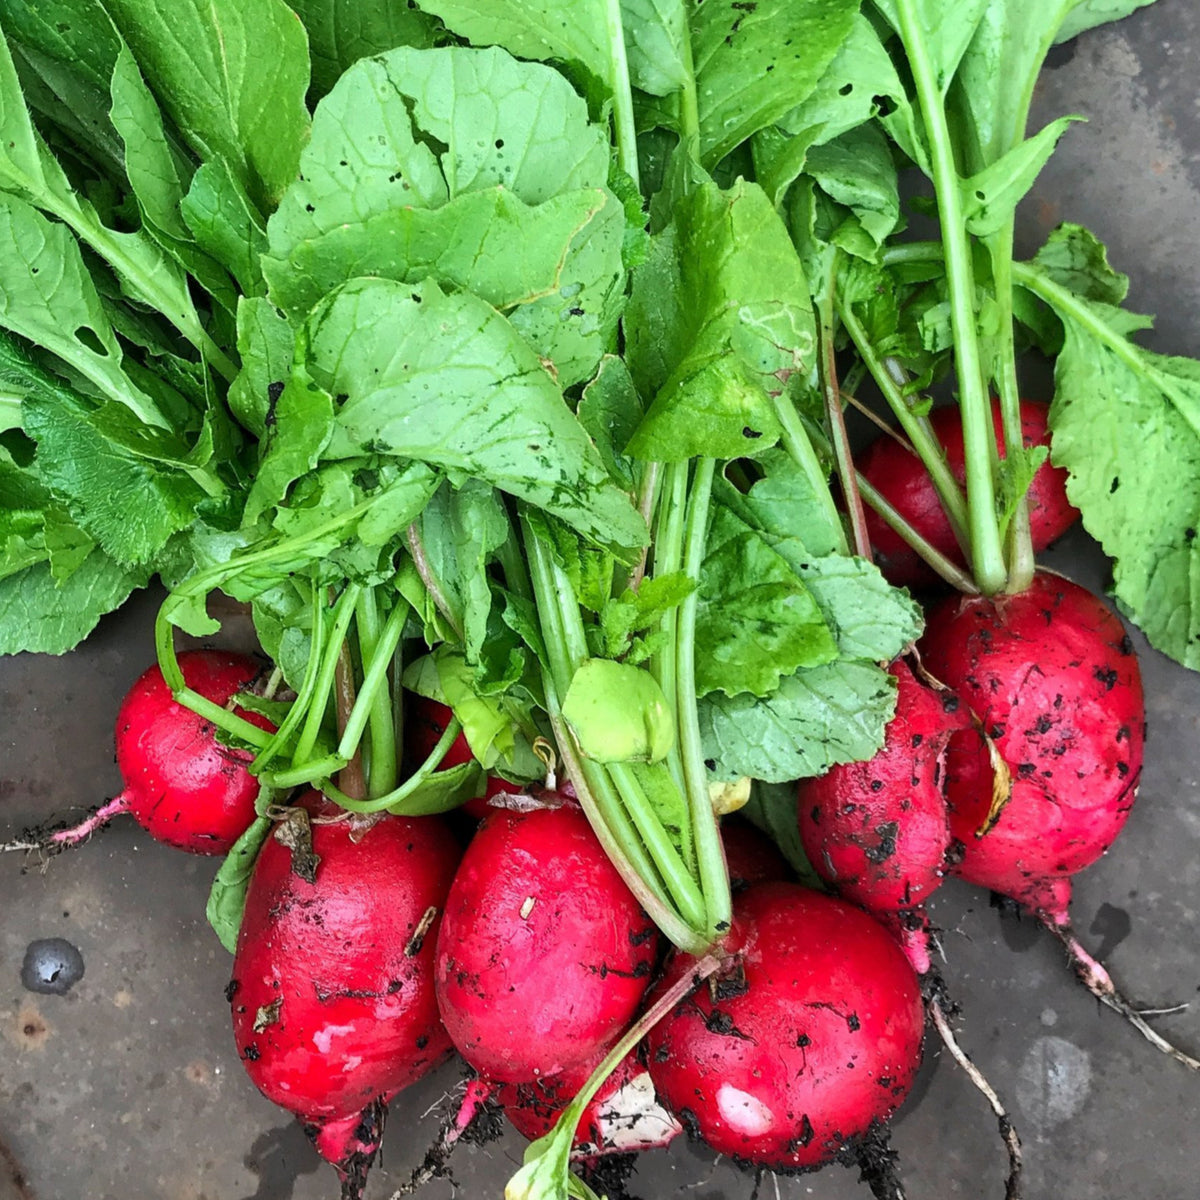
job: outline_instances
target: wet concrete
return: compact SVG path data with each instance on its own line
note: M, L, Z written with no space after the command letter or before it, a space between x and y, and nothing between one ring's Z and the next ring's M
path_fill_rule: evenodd
M335 1182L283 1115L253 1090L236 1059L223 992L231 962L203 921L204 900L216 863L159 848L127 820L79 850L23 875L12 857L0 865L0 1129L43 1200L330 1200ZM1200 1080L1157 1054L1073 983L1051 939L990 905L988 895L951 883L932 906L942 933L947 980L964 1009L961 1041L1009 1100L1026 1141L1028 1200L1191 1200L1200 1195L1194 1116L1200 1105ZM1022 211L1020 239L1028 253L1060 219L1082 220L1109 244L1114 265L1132 273L1134 303L1161 316L1149 343L1162 350L1200 355L1200 112L1194 83L1200 47L1200 4L1162 0L1114 29L1095 32L1057 55L1038 92L1037 120L1076 110L1092 120L1073 129ZM1077 926L1135 998L1156 1004L1198 998L1200 979L1200 680L1151 651L1138 635L1151 723L1144 782L1127 829L1111 854L1078 879L1074 909ZM152 598L143 596L71 657L0 660L0 827L17 828L73 806L93 806L117 788L110 727L120 696L151 658ZM932 1047L912 1101L898 1122L895 1136L912 1200L1000 1197L1002 1160L993 1122L960 1073ZM681 1144L647 1158L630 1186L635 1196L748 1200L755 1181L700 1148ZM438 1102L453 1092L459 1074L449 1067L396 1102L371 1198L389 1197L435 1134ZM426 1186L423 1198L498 1197L523 1148L511 1135L492 1147L463 1149L453 1164L459 1191L443 1180ZM64 996L33 994L21 986L21 964L31 939L60 937L80 948L87 972ZM778 1181L778 1195L793 1200L860 1200L868 1194L851 1173L834 1167L820 1175ZM1078 530L1047 556L1050 564L1097 590L1105 584L1106 564ZM1200 1004L1157 1021L1164 1033L1195 1049L1200 1046ZM0 1156L0 1200L19 1198Z

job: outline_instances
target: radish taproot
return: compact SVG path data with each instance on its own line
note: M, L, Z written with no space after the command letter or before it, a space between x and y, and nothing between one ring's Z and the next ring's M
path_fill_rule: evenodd
M1135 799L1143 762L1145 711L1140 671L1131 641L1118 617L1092 593L1059 575L1040 571L1025 592L991 598L948 598L931 612L919 649L929 670L961 695L977 725L954 735L947 758L947 790L952 830L966 850L954 870L962 878L1013 899L1042 922L1063 943L1078 977L1098 998L1128 1019L1152 1044L1190 1068L1200 1070L1200 1061L1171 1045L1147 1024L1075 936L1070 919L1071 877L1106 853L1126 822ZM993 754L1001 760L999 779Z
M369 1127L375 1107L424 1075L450 1053L450 1040L439 1020L433 985L433 964L437 922L461 852L447 828L438 819L384 816L357 824L313 791L295 806L262 848L251 879L228 992L238 1052L254 1084L270 1099L300 1117L322 1153L352 1155L339 1164L346 1198L359 1196L373 1139L356 1135L352 1119L361 1114Z
M722 946L738 965L734 976L699 990L649 1033L649 1069L659 1096L690 1131L720 1153L774 1169L814 1168L835 1159L891 1116L908 1093L920 1063L924 1017L917 977L890 935L867 914L842 901L790 883L766 883L736 896L733 922ZM666 985L693 970L695 959L678 953L667 970Z
M497 808L488 814L467 849L450 891L437 939L436 986L441 1015L455 1045L467 1062L493 1081L518 1083L574 1068L611 1044L631 1020L648 986L658 944L658 933L612 865L579 807L560 798L560 805L521 813Z
M157 664L136 679L121 703L115 726L116 761L125 785L123 791L78 824L6 843L0 849L54 852L82 842L120 813L129 813L156 841L200 855L226 855L254 819L259 784L248 768L253 753L219 742L215 724L175 701ZM177 656L188 688L223 708L261 674L261 664L248 656L214 650L193 650ZM268 732L275 726L263 715L237 707L232 711L251 724Z
M858 463L861 474L933 547L959 566L964 565L964 558L929 475L918 458L904 445L886 434L870 444ZM1035 552L1044 549L1070 528L1079 515L1066 496L1067 472L1046 462L1037 469L1027 494L1032 540ZM887 579L897 586L928 587L936 583L934 574L911 547L874 511L867 509L867 528L879 567ZM966 477L963 431L957 406L937 408L929 415L934 435L943 448L948 466L961 486ZM1048 404L1025 399L1021 403L1021 424L1024 446L1049 446ZM993 400L992 407L1000 455L1004 455L1000 426L999 402Z

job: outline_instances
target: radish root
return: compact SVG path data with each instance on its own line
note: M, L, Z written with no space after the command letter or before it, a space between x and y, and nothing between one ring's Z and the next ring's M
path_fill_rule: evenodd
M485 1109L493 1094L493 1086L477 1078L470 1081L454 1118L444 1127L437 1141L427 1152L424 1160L419 1167L414 1169L407 1183L400 1185L392 1194L389 1200L402 1200L435 1178L443 1177L448 1174L447 1163L458 1142Z
M1142 1012L1134 1008L1116 986L1106 968L1087 951L1078 940L1070 924L1059 924L1046 921L1046 925L1065 948L1071 965L1080 981L1101 1002L1125 1018L1145 1039L1162 1052L1193 1071L1200 1071L1200 1061L1180 1049L1164 1038L1147 1023ZM1150 1009L1150 1015L1174 1009Z
M76 825L58 829L48 833L41 833L37 830L26 831L19 838L0 844L0 853L17 852L39 852L52 854L86 841L98 830L107 825L114 817L128 810L128 802L123 792L94 810L82 821Z
M931 996L927 1005L930 1017L948 1051L974 1085L987 1100L997 1119L1001 1135L1006 1147L1009 1167L1005 1190L1005 1200L1021 1200L1022 1194L1021 1184L1023 1162L1020 1137L1002 1102L986 1078L959 1045L940 1000Z

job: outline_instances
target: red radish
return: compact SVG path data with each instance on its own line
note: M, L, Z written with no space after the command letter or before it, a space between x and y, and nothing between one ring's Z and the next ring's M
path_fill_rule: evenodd
M247 768L254 755L219 742L214 724L174 700L157 664L142 674L125 695L116 720L116 760L126 788L82 823L44 836L6 845L5 849L57 850L84 840L115 816L128 811L156 841L197 854L225 855L254 819L259 785ZM180 653L178 660L187 686L212 702L225 706L260 674L260 664L247 656L213 650L197 650ZM235 713L263 730L275 729L264 716L236 707Z
M453 711L448 706L424 697L416 696L411 704L405 729L407 751L414 766L424 761L433 751L453 717ZM489 774L484 794L466 801L462 807L463 812L480 821L491 809L489 802L494 796L523 792L524 785L510 782L498 776ZM451 745L441 763L441 767L446 769L476 760L464 733L460 733Z
M634 1054L629 1054L606 1080L581 1115L574 1139L573 1159L588 1161L610 1154L632 1153L665 1146L683 1130L677 1121L658 1102L650 1075ZM604 1052L556 1076L499 1085L494 1096L515 1128L531 1142L547 1134L604 1056Z
M995 821L990 821L993 776L984 739L976 729L959 733L953 738L947 783L953 833L967 849L956 871L965 879L1008 895L1053 923L1066 922L1067 879L1104 854L1123 826L1133 803L1142 766L1145 718L1141 680L1136 658L1121 622L1102 601L1069 580L1042 571L1020 595L948 600L931 612L920 649L927 668L960 695L1007 765L1012 779L1011 795Z
M768 883L748 890L735 899L733 926L722 944L740 965L740 977L701 988L649 1033L649 1069L661 1099L715 1151L775 1169L810 1168L827 1163L888 1118L906 1097L920 1063L924 1016L917 977L888 933L865 913L837 899L788 883ZM696 959L680 954L673 959L665 981L668 985L695 968Z
M873 912L900 912L921 905L944 879L951 834L942 782L943 759L951 731L951 721L942 698L918 681L902 659L888 667L898 684L896 715L887 727L885 745L870 761L836 766L824 776L800 783L798 808L800 833L804 850L815 870L838 894ZM958 707L952 693L946 693L954 707Z
M1012 898L1039 918L1063 942L1079 978L1097 997L1127 1018L1153 1045L1196 1071L1200 1062L1166 1042L1123 997L1106 971L1080 944L1069 923L1070 879L1106 852L1124 825L1134 801L1142 769L1145 715L1140 673L1130 640L1117 616L1092 593L1059 576L1042 571L1025 592L1010 597L949 599L931 612L920 648L929 670L960 693L980 727L954 736L947 761L947 790L953 832L966 848L957 875ZM1004 764L1012 788L996 802L987 736Z
M586 1061L613 1042L631 1020L647 988L657 948L657 932L612 865L579 808L565 803L521 813L495 808L485 818L468 847L451 889L437 941L436 984L441 1015L458 1051L474 1068L492 1081L516 1083L558 1073Z
M966 563L927 472L917 457L889 435L873 441L860 460L859 471L937 550L961 566ZM1034 551L1045 549L1071 526L1080 515L1066 497L1067 471L1044 463L1037 471L1027 494ZM887 579L895 585L929 587L938 579L920 557L871 509L866 510L867 526L877 563ZM936 439L944 447L948 466L961 486L965 480L965 458L962 429L957 405L934 409L930 419ZM1023 443L1027 447L1051 444L1047 421L1049 406L1041 401L1022 400L1021 405ZM992 407L998 447L1001 443L999 402L994 400Z
M420 1078L449 1053L450 1041L439 1020L433 986L433 960L438 918L452 879L460 851L445 825L434 818L383 817L355 825L325 800L312 791L299 802L297 814L265 841L251 879L229 989L237 1047L252 1080L267 1097L302 1118L312 1129L319 1149L328 1154L350 1152L361 1157L342 1163L347 1196L357 1196L355 1174L374 1139L358 1135L350 1121ZM305 830L310 831L315 864L303 854Z
M736 892L759 883L789 879L792 874L785 859L773 842L754 826L735 817L727 817L721 821L721 834L732 890Z

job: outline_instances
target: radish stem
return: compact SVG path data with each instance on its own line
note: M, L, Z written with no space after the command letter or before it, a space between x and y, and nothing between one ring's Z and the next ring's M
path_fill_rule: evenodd
M912 71L926 130L944 249L964 437L968 506L969 556L976 581L984 595L993 595L1007 584L1007 576L996 515L996 495L991 463L995 450L976 320L976 288L957 168L941 89L927 43L927 33L917 10L916 0L896 0L899 30Z

